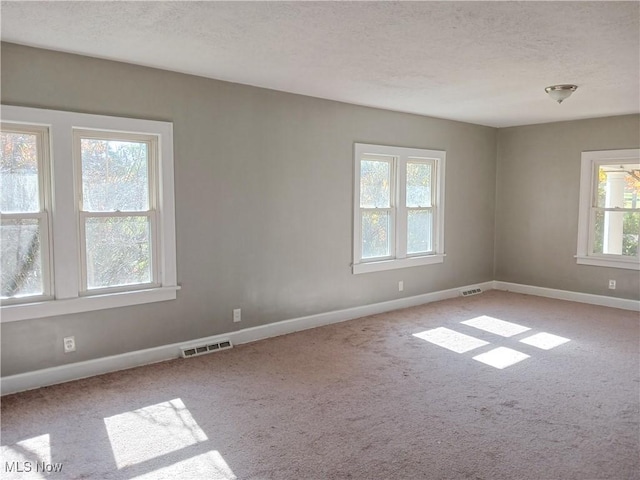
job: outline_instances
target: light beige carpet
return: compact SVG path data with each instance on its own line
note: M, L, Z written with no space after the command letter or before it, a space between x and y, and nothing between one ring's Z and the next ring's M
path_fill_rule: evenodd
M2 478L119 479L435 479L576 479L639 479L639 313L494 291L472 297L449 300L283 336L200 357L176 360L9 396L2 398ZM59 473L42 472L62 467Z

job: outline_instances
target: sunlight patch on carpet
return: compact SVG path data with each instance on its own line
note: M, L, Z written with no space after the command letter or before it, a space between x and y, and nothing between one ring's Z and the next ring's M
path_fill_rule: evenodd
M136 410L104 418L104 421L118 469L150 460L207 440L208 439L180 398L169 401L149 406Z
M157 469L131 479L132 480L152 480L165 479L170 480L184 478L215 480L233 480L238 479L218 451L213 450L208 452L180 461L168 466Z
M505 337L510 337L524 332L530 330L530 328L506 321L483 315L469 320L463 321L460 323L498 335Z
M464 353L488 344L488 342L442 327L414 334L412 335L457 353Z
M541 349L549 350L570 341L569 339L559 336L547 333L546 332L542 332L526 338L519 341L523 343L534 346Z
M16 444L2 446L1 451L0 459L2 463L2 479L8 479L12 478L21 479L25 478L36 479L43 479L49 476L45 470L44 465L51 465L51 458L50 435L45 434L39 436L26 439L15 443ZM15 472L15 476L11 475Z
M494 367L499 369L503 369L524 360L529 357L529 355L504 347L499 347L474 357L473 359Z

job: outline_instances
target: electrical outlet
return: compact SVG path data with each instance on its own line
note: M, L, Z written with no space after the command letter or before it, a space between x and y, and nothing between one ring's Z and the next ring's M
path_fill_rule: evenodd
M403 291L404 289L404 285L403 281L399 281L398 284L398 289L399 291Z
M607 288L614 290L616 289L616 280L611 280L613 279L609 280L609 287Z
M76 351L76 349L75 336L71 336L69 337L65 337L63 340L64 349L64 353L68 353Z
M241 320L241 309L239 308L233 310L233 321L234 323L242 321Z

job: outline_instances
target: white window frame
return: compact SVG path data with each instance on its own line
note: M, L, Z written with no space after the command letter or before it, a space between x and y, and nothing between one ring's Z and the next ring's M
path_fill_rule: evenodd
M73 138L74 165L77 182L79 227L80 271L81 277L80 295L87 295L120 291L158 287L160 286L158 275L158 260L157 197L157 187L156 172L159 159L156 135L144 135L121 132L110 132L82 129L74 129ZM149 205L147 211L126 211L92 212L84 209L82 181L82 163L81 140L87 138L105 140L127 141L144 143L148 144L148 179ZM86 242L86 222L88 218L103 218L126 217L132 216L146 216L149 220L150 230L151 278L149 283L121 286L117 286L89 289L88 282Z
M41 301L30 301L27 297L22 304L2 304L0 321L7 322L127 306L176 299L176 291L180 288L177 284L173 150L173 123L167 122L77 113L2 105L0 112L2 122L47 127L49 132L49 174L53 180L50 184L52 201L49 243L52 255L52 297ZM159 163L155 172L158 195L156 234L157 238L157 272L156 283L145 288L118 289L114 291L83 292L82 284L79 224L79 196L78 171L74 165L73 136L78 129L131 134L150 135L157 137Z
M640 149L624 149L620 150L592 151L582 151L579 204L578 235L576 260L578 264L636 270L640 270L640 262L638 258L614 254L597 254L593 252L594 216L595 207L594 205L598 179L596 171L600 165L623 163L634 163L640 161Z
M40 227L40 250L41 256L40 260L43 284L43 293L39 295L33 295L3 299L2 302L6 304L15 304L27 301L39 301L51 299L53 290L52 279L51 228L51 206L49 146L49 133L48 128L43 126L27 125L2 121L2 131L35 135L37 144L38 182L38 195L40 210L35 213L2 213L3 219L13 220L34 219L39 220Z
M444 262L444 229L445 169L446 151L354 143L354 150L353 247L353 256L352 273L357 274L440 263ZM362 234L360 198L360 190L361 160L368 155L390 157L391 167L391 200L390 253L389 257L369 259L363 259L361 250ZM407 254L407 211L411 209L406 207L406 163L420 163L420 160L433 165L434 179L432 185L433 239L432 252L425 254Z

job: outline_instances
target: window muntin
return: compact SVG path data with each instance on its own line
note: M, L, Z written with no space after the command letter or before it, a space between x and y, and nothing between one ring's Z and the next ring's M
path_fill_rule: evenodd
M441 262L443 257L443 217L444 183L443 179L445 152L439 151L373 145L355 144L355 187L354 234L354 274L392 268Z
M590 265L639 270L638 241L640 233L640 149L582 152L577 257L577 263Z
M156 203L155 173L157 162L157 136L123 133L74 130L74 148L81 185L79 189L79 217L82 291L138 287L142 288L157 284L157 265L155 256L156 228Z
M51 291L49 225L49 190L47 186L46 174L49 154L48 131L47 127L2 123L1 129L0 172L0 211L2 215L0 230L0 242L2 246L0 292L3 303L7 304L19 302L41 300L48 297Z

